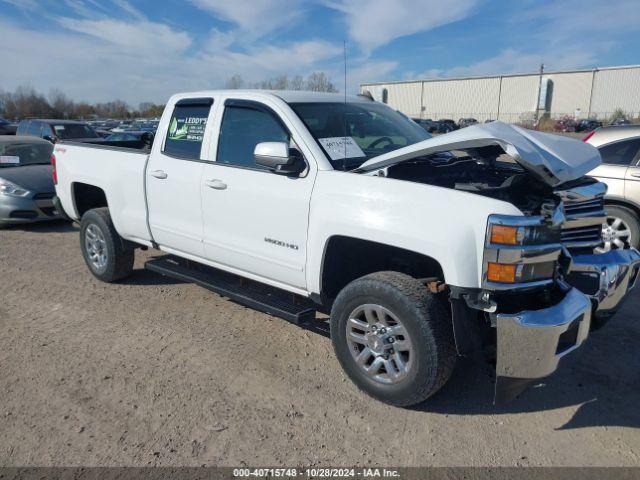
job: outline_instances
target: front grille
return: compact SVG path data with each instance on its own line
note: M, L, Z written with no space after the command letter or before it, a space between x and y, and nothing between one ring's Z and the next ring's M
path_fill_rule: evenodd
M15 219L24 219L29 220L37 218L38 214L36 211L22 210L15 210L10 213L9 217Z
M33 199L38 200L48 200L53 199L53 198L55 195L56 194L52 192L50 193L38 193L34 195Z
M602 224L605 219L604 200L602 196L596 197L581 201L565 201L564 206L564 211L566 220L563 226L561 234L561 240L564 246L568 248L577 248L598 247L602 242Z
M561 233L561 240L563 244L571 246L578 246L579 244L583 246L596 245L601 243L602 228L600 224L585 227L569 228L563 229Z
M592 216L600 216L604 209L604 198L595 198L597 199L588 200L583 202L565 203L564 207L567 218L580 218Z

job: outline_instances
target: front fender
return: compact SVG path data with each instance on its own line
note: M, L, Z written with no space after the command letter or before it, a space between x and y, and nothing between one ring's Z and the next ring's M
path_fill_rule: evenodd
M461 287L480 288L482 260L488 215L492 214L523 215L516 207L505 202L465 192L406 181L339 171L322 171L318 173L311 202L307 267L307 283L310 293L321 293L321 274L325 250L330 238L337 235L370 241L404 249L433 258L441 265L446 283Z

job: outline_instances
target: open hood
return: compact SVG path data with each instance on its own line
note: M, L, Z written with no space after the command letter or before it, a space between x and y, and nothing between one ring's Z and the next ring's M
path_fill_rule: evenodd
M601 158L597 149L591 145L581 141L567 137L534 131L496 121L486 124L475 125L442 135L372 158L359 167L355 172L366 172L386 167L419 157L454 150L479 150L498 147L534 176L552 187L582 177L601 163Z

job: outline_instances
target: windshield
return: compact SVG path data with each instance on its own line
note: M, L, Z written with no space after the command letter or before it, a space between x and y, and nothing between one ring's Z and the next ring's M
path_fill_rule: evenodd
M57 137L60 139L97 138L100 138L96 131L87 125L79 124L62 124L60 125L53 125L53 128Z
M53 145L39 144L11 143L13 144L0 144L0 168L25 166L25 165L48 164L50 163Z
M406 146L431 138L430 134L407 117L383 104L373 102L343 103L320 102L322 103L291 103L291 107L301 119L324 151L336 170L349 170L357 168L369 159Z

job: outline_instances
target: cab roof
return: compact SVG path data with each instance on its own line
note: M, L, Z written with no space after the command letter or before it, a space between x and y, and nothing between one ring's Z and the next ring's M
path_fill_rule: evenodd
M189 98L204 97L223 94L227 96L253 94L258 95L268 95L279 98L287 103L341 103L345 101L345 97L344 93L331 93L325 92L274 90L244 89L236 89L232 90L219 90L192 92L185 92L177 95L177 97L184 98ZM370 98L360 95L346 95L346 101L350 103L359 102L371 102Z

